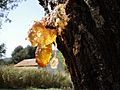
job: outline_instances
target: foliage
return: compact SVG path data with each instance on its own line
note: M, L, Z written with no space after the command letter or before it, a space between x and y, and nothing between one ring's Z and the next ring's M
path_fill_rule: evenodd
M39 66L40 65L42 67L46 66L48 63L51 57L52 53L52 43L56 41L56 30L52 29L49 29L49 30L44 27L46 26L43 26L47 23L43 20L39 21L41 22L35 22L35 23L29 31L28 36L28 38L33 46L37 46L36 55L35 53L36 60Z
M0 65L8 65L13 64L13 61L12 60L8 61L3 60L5 59L0 59Z
M24 48L26 50L27 54L27 58L30 59L35 57L35 53L36 47L33 47L29 45L28 46Z
M15 8L18 7L19 3L23 1L27 1L25 0L0 0L0 30L1 28L2 22L9 22L10 24L11 21L8 17L9 12Z
M0 88L18 89L23 88L33 87L34 89L34 87L37 88L54 88L52 87L56 88L69 87L71 87L71 82L69 76L68 78L68 74L63 74L59 72L55 74L52 74L42 69L23 69L15 68L12 66L1 66L0 69Z
M6 52L5 44L4 43L0 45L0 58L2 58Z
M56 57L58 58L59 62L61 62L66 72L67 70L68 72L67 67L65 63L65 60L61 52L58 50L57 53Z
M15 48L11 55L12 55L12 59L14 63L16 63L20 61L25 58L25 55L26 53L22 46L19 46Z
M0 8L3 9L8 10L12 9L17 6L18 6L18 2L24 1L22 0L0 0Z
M52 49L51 51L52 45L52 43L56 44L54 45L57 46L56 43L56 39L57 35L61 35L61 33L65 27L68 23L67 23L69 20L68 16L65 11L66 4L61 4L57 6L56 5L55 9L44 17L43 16L42 20L35 22L35 23L29 31L28 36L29 41L30 41L33 46L37 46L39 48L36 51L36 60L38 64L42 67L46 66L48 63L50 59L52 54ZM54 62L55 60L57 63L57 59L56 58L54 59L52 59L50 60ZM56 55L54 56L55 57L56 57Z
M50 44L48 45L44 48L40 49L39 47L36 51L36 56L35 54L36 58L36 62L37 62L39 66L44 67L48 64L52 54L51 51L52 53L52 45Z
M35 54L35 49L37 48L34 48L28 45L28 46L24 48L21 46L16 47L12 53L12 59L14 63L18 63L20 61L24 59L28 59L36 57L35 56L34 52Z

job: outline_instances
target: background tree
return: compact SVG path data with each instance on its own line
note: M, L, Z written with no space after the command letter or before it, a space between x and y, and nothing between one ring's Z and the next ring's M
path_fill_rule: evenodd
M120 38L120 1L118 0L68 0L68 3L66 3L66 13L69 15L70 19L67 26L66 27L63 31L61 36L58 35L57 38L58 49L60 50L65 58L65 61L67 65L69 71L71 75L71 77L74 87L75 90L120 90ZM48 2L50 6L52 10L53 10L55 6L66 2L66 0L38 0L45 10L47 14L48 12L49 14Z
M10 24L11 21L8 17L9 12L15 8L18 7L19 3L23 1L27 1L25 0L0 0L0 29L3 22L9 22Z
M28 59L35 58L35 53L36 47L33 47L29 45L26 47L25 48L25 52L26 50L27 54L26 58Z
M16 47L12 53L12 59L14 63L17 63L24 59L30 59L35 57L35 52L36 48L28 45L28 46L24 48L21 46Z
M66 66L64 57L63 57L62 53L58 50L57 49L56 57L58 58L59 62L63 63L62 64L63 69L64 68L67 73L68 71L67 66Z
M13 62L16 63L17 63L25 58L25 56L26 52L25 52L23 47L21 46L19 46L15 48L11 55L12 57Z
M6 52L6 48L4 43L3 42L0 46L0 59L3 57Z

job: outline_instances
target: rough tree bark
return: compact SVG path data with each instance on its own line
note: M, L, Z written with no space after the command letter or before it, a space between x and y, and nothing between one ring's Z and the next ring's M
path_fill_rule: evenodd
M70 20L66 28L62 33L62 36L57 37L57 43L58 48L62 53L64 57L69 71L71 75L71 77L74 87L75 90L120 90L120 39L120 1L118 0L69 0L66 9L67 14L69 14L71 19ZM65 1L58 0L61 3ZM62 40L61 41L61 37L64 39Z

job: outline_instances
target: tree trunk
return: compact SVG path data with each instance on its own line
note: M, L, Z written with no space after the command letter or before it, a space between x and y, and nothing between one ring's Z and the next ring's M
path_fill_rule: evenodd
M62 53L65 59L66 64L69 71L71 75L71 77L74 87L75 90L120 90L120 38L120 1L118 0L69 0L66 7L66 13L69 15L70 19L66 28L62 33L62 36L57 35L57 43L58 48ZM44 10L48 10L46 2L48 0L39 0L40 4L44 3L43 4ZM59 4L60 3L63 3L67 0L57 0ZM51 4L51 8L53 9L53 7L57 4Z
M69 0L66 11L70 16L70 20L67 27L66 28L62 34L62 40L60 35L59 37L58 35L57 40L58 48L62 53L65 58L66 63L69 71L71 75L71 77L74 87L75 90L120 90L120 39L120 9L119 4L120 6L120 1L116 0Z

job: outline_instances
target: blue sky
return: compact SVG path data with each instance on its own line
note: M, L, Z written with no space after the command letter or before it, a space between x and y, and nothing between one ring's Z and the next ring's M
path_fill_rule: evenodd
M44 12L43 8L39 5L38 0L27 0L26 2L22 2L17 8L11 11L10 12L8 16L12 21L11 23L4 23L2 27L2 30L0 30L0 44L3 43L7 44L6 45L6 49L7 51L5 57L11 57L11 54L14 49L19 45L23 45L21 46L26 47L27 45L31 45L29 41L24 39L27 37L27 33L33 22L33 21L38 20L39 20L44 16Z

